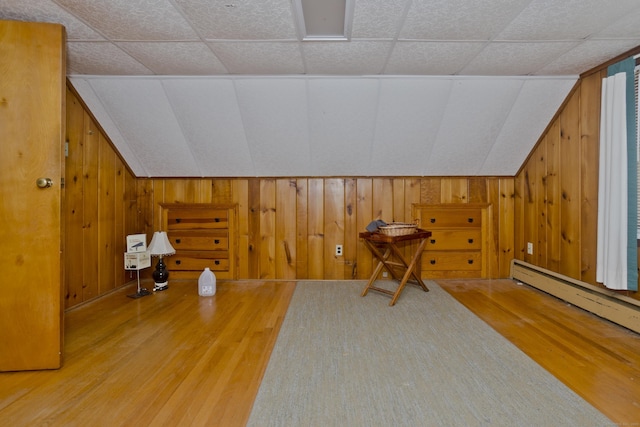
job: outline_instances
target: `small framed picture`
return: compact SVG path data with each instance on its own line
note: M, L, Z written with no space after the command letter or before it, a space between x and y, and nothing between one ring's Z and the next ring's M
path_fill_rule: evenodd
M136 234L132 235L128 235L126 238L127 242L127 253L145 252L147 249L146 238L146 234Z

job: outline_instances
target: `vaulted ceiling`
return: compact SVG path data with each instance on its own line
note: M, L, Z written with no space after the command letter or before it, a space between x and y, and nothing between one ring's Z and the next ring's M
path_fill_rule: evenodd
M640 1L631 0L354 0L350 8L353 17L348 41L303 41L294 0L1 0L0 19L62 23L67 28L68 78L137 176L329 176L514 175L576 81L579 74L640 45Z

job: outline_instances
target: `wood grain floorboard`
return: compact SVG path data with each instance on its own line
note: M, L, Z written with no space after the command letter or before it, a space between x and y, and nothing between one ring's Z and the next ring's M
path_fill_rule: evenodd
M458 280L438 281L441 287L565 384L615 422L622 425L640 425L640 335L596 316L527 285L520 285L512 280Z
M295 286L294 282L219 282L217 295L212 298L198 298L196 283L173 281L170 290L135 300L125 297L133 288L120 290L66 313L65 361L62 369L55 371L0 373L0 419L3 425L20 426L139 426L166 425L238 426L246 424L258 388Z
M64 368L54 371L0 373L0 419L3 426L155 426L178 425L203 426L245 426L295 286L294 281L219 282L216 297L198 298L196 282L173 281L170 290L136 300L125 297L133 288L125 288L66 312ZM440 286L573 390L618 424L640 424L640 336L532 288L507 280L441 280ZM397 305L386 309L402 309L401 297Z

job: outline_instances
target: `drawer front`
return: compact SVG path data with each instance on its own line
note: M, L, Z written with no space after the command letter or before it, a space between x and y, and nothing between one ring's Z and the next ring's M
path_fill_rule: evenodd
M468 227L481 227L482 213L480 208L475 209L471 208L461 209L446 209L435 209L423 210L421 213L421 219L420 228L432 231L435 228Z
M186 250L228 250L229 246L229 238L226 230L221 230L216 232L197 232L195 233L186 231L182 232L169 232L168 235L170 242L175 249L179 252Z
M187 208L183 209L169 209L167 213L167 225L168 231L173 230L180 230L217 229L225 229L229 227L228 209L222 209L206 208L192 209Z
M481 239L482 233L481 229L442 230L434 229L431 236L428 240L425 250L427 251L450 250L480 250L482 247L482 243Z
M437 252L423 253L421 271L450 270L459 270L461 271L482 270L482 261L481 252L477 251L472 251L468 252Z
M228 253L225 251L200 251L184 251L169 257L165 257L165 262L169 271L173 270L180 271L192 271L190 270L202 271L205 267L209 267L213 271L225 271L229 269L229 264Z

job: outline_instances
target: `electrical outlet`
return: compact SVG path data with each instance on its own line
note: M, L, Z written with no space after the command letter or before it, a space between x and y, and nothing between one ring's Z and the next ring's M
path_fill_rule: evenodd
M533 243L529 242L527 244L527 254L532 255L534 250L533 247Z
M336 245L335 254L337 256L342 256L343 254L343 246L341 245Z
M387 271L383 271L382 273L382 277L385 278L389 277L388 276L388 272Z

